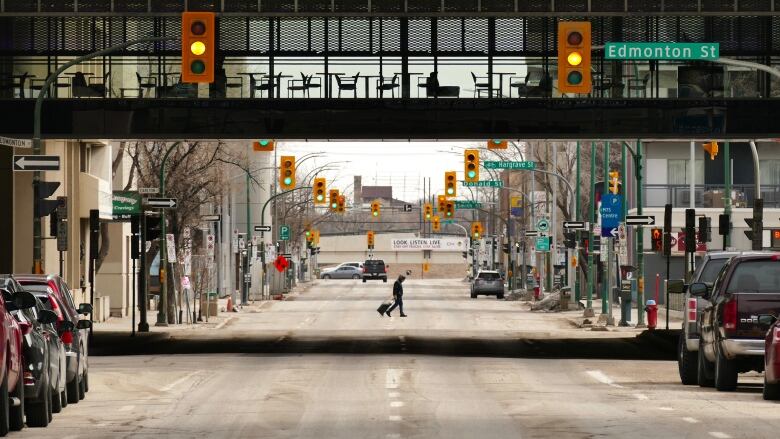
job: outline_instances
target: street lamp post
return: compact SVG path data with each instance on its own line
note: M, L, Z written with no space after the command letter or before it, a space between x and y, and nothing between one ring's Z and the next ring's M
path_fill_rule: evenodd
M161 222L160 251L159 279L160 285L160 305L158 308L157 321L154 326L168 326L167 309L167 276L168 272L167 253L166 220L165 209L160 209ZM171 152L180 145L178 141L168 148L163 157L159 172L160 192L161 197L165 197L165 169L167 160Z

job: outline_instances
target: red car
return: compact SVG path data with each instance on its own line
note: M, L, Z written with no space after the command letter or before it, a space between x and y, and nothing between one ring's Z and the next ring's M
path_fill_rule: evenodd
M759 323L767 326L771 325L766 333L765 342L765 354L764 358L765 364L765 380L763 394L764 399L769 400L780 400L780 320L774 316L770 315L763 315L759 317Z
M22 378L22 331L16 319L11 315L10 311L29 308L35 306L34 296L27 292L12 293L5 288L1 288L0 301L0 436L4 436L11 430L19 431L24 427L24 386Z

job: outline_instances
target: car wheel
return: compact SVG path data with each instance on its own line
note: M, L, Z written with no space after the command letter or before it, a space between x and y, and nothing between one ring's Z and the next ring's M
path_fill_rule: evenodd
M9 429L12 431L19 431L23 429L24 425L24 412L25 408L24 385L23 379L20 375L16 388L10 396L19 399L19 406L9 406Z
M470 296L473 299L477 299L477 294L473 292L472 292Z
M357 280L361 278L361 276L359 275L353 275L352 278L353 280Z
M682 332L678 340L678 371L683 385L695 385L698 381L698 355L687 350L686 343L686 337L684 332Z
M768 400L780 400L780 383L768 383L766 378L766 374L765 372L764 380L763 399Z
M67 383L66 388L67 392L68 403L79 403L79 390L81 386L80 381L80 376L78 371L75 376L71 381Z
M732 391L736 389L738 381L738 372L736 366L736 361L727 359L723 354L719 346L716 345L715 383L715 386L718 391Z
M503 300L504 298L504 294L502 293L498 294L497 295L497 299L499 300Z
M58 387L57 385L51 393L51 407L53 413L60 413L63 407L62 402L61 393L57 391Z
M83 400L85 398L86 388L86 372L82 378L81 377L78 394L79 400Z
M47 427L50 420L50 403L51 399L48 378L44 376L40 383L41 389L43 396L39 402L28 404L26 409L27 425L30 427Z
M10 415L9 408L10 403L8 391L7 372L0 386L0 436L6 436L10 430L9 419Z
M387 283L387 278L383 278L382 281L383 279L383 283Z
M68 400L67 385L64 390L60 393L61 405L63 408L67 407L68 403Z
M713 379L713 367L712 363L708 361L704 355L704 346L703 339L700 337L698 354L697 381L700 387L713 387L714 384Z
M363 278L362 281L364 283L366 283L366 278Z
M331 279L331 276L329 275L323 275L322 278L325 279Z

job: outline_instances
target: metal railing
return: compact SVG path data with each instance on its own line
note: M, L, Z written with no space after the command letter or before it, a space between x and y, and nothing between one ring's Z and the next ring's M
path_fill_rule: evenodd
M650 207L662 207L666 204L671 204L675 207L690 207L690 185L671 185L649 184L644 186L645 206ZM725 185L695 185L694 195L696 207L711 208L724 207ZM742 185L732 185L732 207L738 207L752 208L755 197L755 188L754 184ZM765 207L780 207L780 185L767 185L761 184L761 196L764 200Z

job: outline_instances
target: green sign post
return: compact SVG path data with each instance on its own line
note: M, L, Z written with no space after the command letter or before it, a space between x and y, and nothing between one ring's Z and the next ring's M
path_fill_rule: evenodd
M465 187L493 187L502 188L504 184L502 180L487 180L483 181L471 182L466 181L462 181L462 185Z
M286 241L290 239L290 227L287 225L280 225L279 232L279 239L283 241Z
M536 169L536 162L530 161L485 161L483 166L487 169L511 169L524 170L522 169L531 170Z
M719 59L719 43L667 43L655 42L651 43L645 42L607 42L604 47L605 59L612 60L698 60L711 61Z
M482 203L474 201L468 200L455 200L455 205L456 209L479 209L482 207Z
M132 191L114 191L112 195L112 212L114 220L129 220L132 216L141 214L141 196L139 193Z

